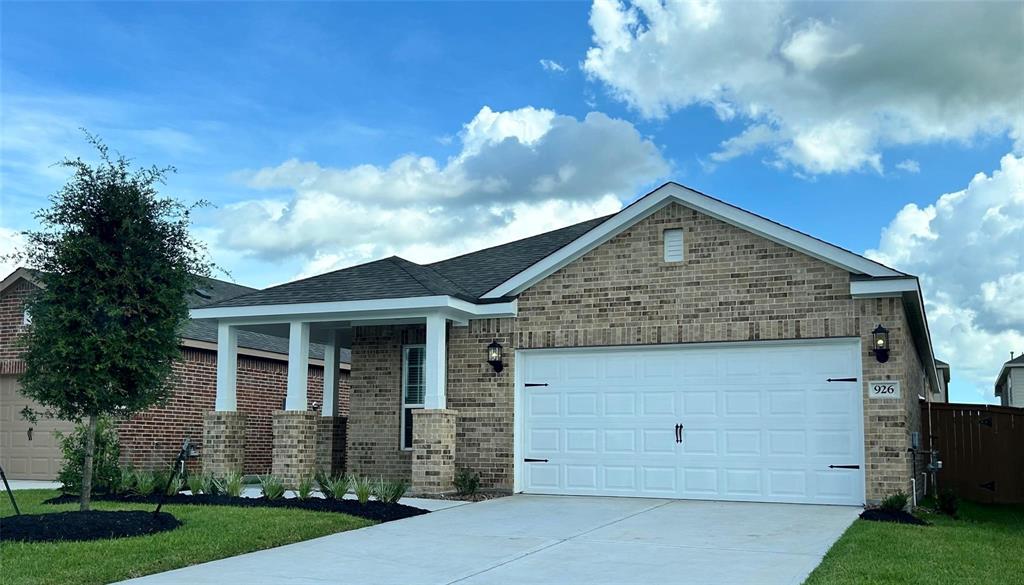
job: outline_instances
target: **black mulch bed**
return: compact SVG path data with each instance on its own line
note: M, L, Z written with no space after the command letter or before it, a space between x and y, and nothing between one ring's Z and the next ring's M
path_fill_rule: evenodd
M879 508L874 509L868 509L861 513L860 518L865 520L883 522L890 522L903 524L922 525L929 525L929 523L916 517L911 514L904 511L892 511Z
M47 541L85 541L147 535L174 529L182 524L172 515L163 511L158 515L145 511L71 511L58 513L25 515L4 517L0 529L0 541L42 542Z
M428 513L426 510L401 504L386 504L373 500L361 505L357 500L341 500L317 498L302 500L295 498L272 500L261 498L232 497L224 495L210 496L201 494L196 496L180 494L166 497L165 505L212 505L246 507L262 507L295 508L314 511L343 513L380 522L392 521ZM96 500L129 503L140 503L157 504L161 499L157 496L144 496L101 495L92 497ZM65 494L46 501L49 505L78 502L78 495Z

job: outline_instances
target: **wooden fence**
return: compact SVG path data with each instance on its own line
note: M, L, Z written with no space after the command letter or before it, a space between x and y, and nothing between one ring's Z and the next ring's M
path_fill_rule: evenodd
M1024 503L1024 409L972 404L930 404L922 402L922 447L927 450L929 433L943 467L938 472L937 481L939 489L952 488L960 498L987 503Z

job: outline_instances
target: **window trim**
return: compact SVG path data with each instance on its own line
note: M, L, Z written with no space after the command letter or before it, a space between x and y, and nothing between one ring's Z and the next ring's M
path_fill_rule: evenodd
M413 447L406 447L405 437L406 427L406 409L420 409L424 408L424 403L414 404L406 404L406 392L408 380L409 350L419 348L425 350L425 344L409 344L402 346L401 369L400 404L400 449L403 451L412 451ZM424 354L424 364L426 357Z

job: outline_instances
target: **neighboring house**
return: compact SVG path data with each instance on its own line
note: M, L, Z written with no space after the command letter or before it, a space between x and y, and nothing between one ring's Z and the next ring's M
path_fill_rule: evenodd
M312 468L315 446L301 442L315 431L316 419L307 413L306 346L312 342L352 349L351 401L346 430L346 466L349 472L410 480L414 491L427 494L450 490L455 469L474 470L486 489L543 494L631 496L859 505L912 487L911 434L920 432L919 398L941 388L917 278L674 183L669 182L613 215L424 266L393 257L250 293L193 310L192 318L216 323L220 355L234 351L243 332L256 331L290 339L286 411L274 413L273 469L292 482ZM232 360L218 363L217 410L207 415L204 464L218 473L237 467L250 418L233 406L240 393ZM880 340L886 345L888 360L873 349Z
M1000 398L1000 405L1024 408L1024 352L1020 355L1014 358L1011 353L1011 359L1003 364L996 381L995 388L995 395Z
M184 358L174 368L174 389L167 403L147 410L118 425L123 461L139 467L154 468L171 464L185 437L200 445L203 440L203 413L214 408L216 377L216 328L204 322L189 321L183 329L181 344ZM54 479L61 464L61 455L53 430L70 431L74 426L65 421L43 419L35 425L21 418L20 411L32 402L20 393L17 378L25 369L15 341L30 321L24 310L25 298L40 285L31 270L19 269L0 282L0 449L0 461L8 477L15 479ZM272 441L271 411L282 408L287 368L288 340L254 332L243 332L238 338L238 407L250 415L243 469L247 473L269 472ZM329 451L335 420L341 420L348 412L348 353L345 349L339 357L339 391L333 405L329 404L322 421L324 443L321 465L341 469L343 450ZM195 308L257 290L214 279L206 279L189 298L189 306ZM309 378L311 402L323 403L323 346L311 345L309 352Z
M944 361L936 359L935 364L938 375L938 385L933 392L931 402L949 403L948 386L951 375L950 365Z

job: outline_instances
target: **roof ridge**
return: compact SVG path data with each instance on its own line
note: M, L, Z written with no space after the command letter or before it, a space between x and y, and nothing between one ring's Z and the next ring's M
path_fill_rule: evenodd
M429 291L440 294L449 294L449 291L439 291L434 289L430 284L411 272L403 263L410 264L420 269L427 270L431 273L451 286L454 291L469 298L475 299L476 297L460 286L429 265L422 265L396 255L387 258L412 278L418 283ZM395 259L403 261L397 263Z

